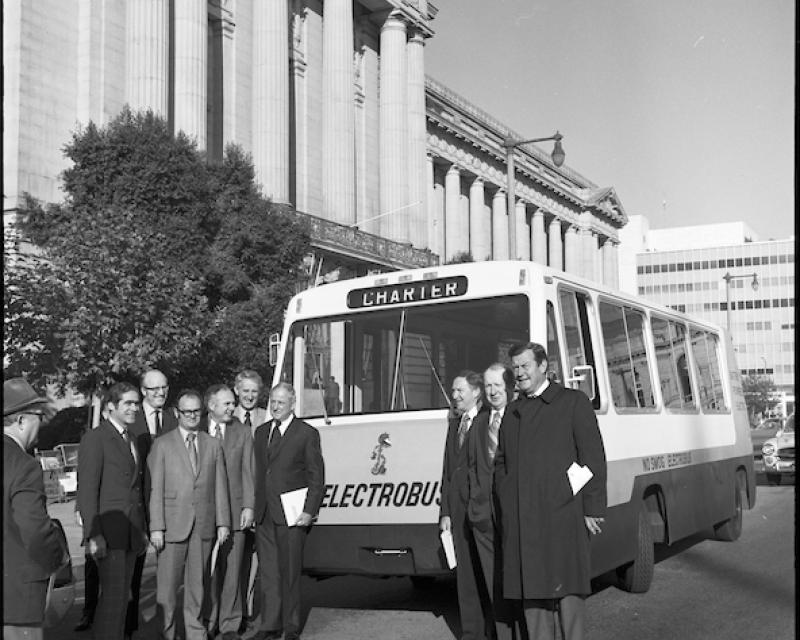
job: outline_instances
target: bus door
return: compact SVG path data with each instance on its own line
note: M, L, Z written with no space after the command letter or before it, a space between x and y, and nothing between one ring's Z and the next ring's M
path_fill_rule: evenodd
M566 366L564 373L564 380L567 386L583 391L591 401L595 410L600 409L601 401L599 392L598 375L592 337L596 324L591 319L594 313L591 300L588 293L561 287L558 295L561 314L561 329L564 339Z

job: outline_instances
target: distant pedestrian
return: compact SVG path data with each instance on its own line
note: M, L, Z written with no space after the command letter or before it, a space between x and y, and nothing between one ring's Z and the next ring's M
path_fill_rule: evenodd
M327 414L332 415L339 414L341 410L340 389L340 385L336 382L335 377L331 375L328 382L325 386L324 393L324 397Z
M3 400L4 426L3 457L3 640L42 639L47 587L50 575L69 562L69 551L63 546L61 536L47 513L42 468L27 452L35 443L48 400L38 395L22 377L4 381Z

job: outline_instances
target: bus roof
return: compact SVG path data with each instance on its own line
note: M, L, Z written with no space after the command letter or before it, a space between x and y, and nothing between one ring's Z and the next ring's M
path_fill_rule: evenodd
M347 305L348 295L355 291L396 288L403 285L450 280L460 277L468 279L469 289L458 296L470 299L527 292L537 279L545 283L563 283L575 286L677 319L723 333L721 327L704 319L694 317L629 293L613 289L595 281L570 273L555 269L530 261L513 261L507 260L461 263L380 273L324 284L306 290L295 295L289 303L288 314L294 319L332 316L362 312L374 307L353 307ZM414 299L412 294L410 301L401 301L396 306L407 306L431 301Z

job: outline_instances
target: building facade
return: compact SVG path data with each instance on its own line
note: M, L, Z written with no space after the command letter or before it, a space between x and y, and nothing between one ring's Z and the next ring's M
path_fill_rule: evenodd
M13 0L4 2L4 219L12 219L24 192L49 202L61 200L58 175L67 166L61 150L73 131L91 121L102 125L117 115L126 103L134 110L150 109L195 139L212 160L221 158L226 143L234 142L251 154L263 195L292 206L311 223L313 251L309 271L358 275L374 270L431 265L468 253L476 260L524 257L616 286L618 233L627 218L613 187L600 188L567 166L556 167L545 152L531 145L516 150L516 202L507 211L505 138L524 138L425 74L425 42L433 36L437 7L425 0ZM509 247L509 225L515 225L516 247Z
M766 375L773 379L781 395L781 412L787 416L794 408L795 349L795 239L759 241L756 234L743 223L733 223L649 230L646 218L632 215L630 227L622 232L622 264L631 265L630 255L634 257L634 271L619 275L624 289L679 311L705 318L724 327L729 326L741 375Z

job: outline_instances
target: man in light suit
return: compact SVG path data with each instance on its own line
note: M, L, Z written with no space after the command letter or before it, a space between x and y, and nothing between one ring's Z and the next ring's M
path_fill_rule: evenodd
M324 466L318 430L294 416L295 392L292 386L286 383L280 383L272 389L270 396L270 408L273 420L257 428L255 441L256 471L256 533L261 585L261 627L255 637L257 640L278 639L284 631L286 640L299 639L300 613L300 580L305 539L313 520L317 515L324 492ZM300 516L293 522L287 522L280 499L280 494L307 487L307 494Z
M205 401L208 410L206 427L209 434L218 439L222 446L227 473L227 481L230 500L231 535L219 550L216 569L213 575L210 593L209 629L213 636L214 628L218 629L224 640L235 640L239 638L238 631L242 621L243 599L240 576L244 547L244 534L253 524L254 504L254 476L253 439L250 429L234 418L234 393L224 384L217 384L206 390Z
M4 426L3 451L3 638L7 640L29 639L39 640L43 638L42 624L44 617L47 587L50 575L60 568L69 557L55 526L48 515L41 466L27 452L35 443L48 400L39 396L23 378L14 378L4 382L3 395L3 418Z
M163 615L163 637L167 640L175 640L177 593L179 586L184 586L183 614L186 640L206 640L207 634L201 617L204 594L209 585L209 559L215 537L220 546L228 538L230 526L230 509L224 456L220 442L199 429L203 401L197 391L187 390L180 393L177 400L178 427L156 439L148 461L152 486L150 498L150 539L159 556L157 566L157 603Z
M263 381L259 373L251 369L244 369L236 375L234 387L234 391L239 402L234 412L234 417L251 430L254 438L256 429L270 419L267 409L257 406L263 389ZM241 588L243 596L243 616L249 622L255 618L256 608L255 591L258 568L258 562L255 553L255 533L252 527L244 532L244 549L241 570Z
M78 462L78 509L83 520L84 541L98 568L100 595L93 625L96 640L115 640L123 638L126 612L130 596L130 588L136 557L146 552L147 542L143 493L143 455L128 430L135 420L139 407L139 393L132 384L121 382L110 387L107 404L107 418L95 429L88 431L81 440Z

